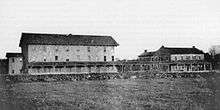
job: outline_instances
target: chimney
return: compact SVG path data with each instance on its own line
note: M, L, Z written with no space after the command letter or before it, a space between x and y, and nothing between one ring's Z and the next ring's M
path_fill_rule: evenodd
M147 52L147 48L146 50L143 51L146 52Z

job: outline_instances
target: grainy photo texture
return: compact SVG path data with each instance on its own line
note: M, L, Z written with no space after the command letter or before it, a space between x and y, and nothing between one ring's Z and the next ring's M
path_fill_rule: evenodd
M0 0L0 110L220 110L220 13L219 0L110 0L106 1L102 0Z

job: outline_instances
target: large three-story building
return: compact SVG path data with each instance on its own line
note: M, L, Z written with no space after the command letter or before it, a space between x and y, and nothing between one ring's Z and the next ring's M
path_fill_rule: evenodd
M105 36L83 35L77 35L67 34L69 35L61 34L50 34L28 33L22 33L21 39L19 45L21 48L23 56L23 66L22 71L27 74L45 74L58 73L63 74L71 73L69 74L76 73L87 73L118 72L114 65L115 53L115 47L119 45L111 36Z

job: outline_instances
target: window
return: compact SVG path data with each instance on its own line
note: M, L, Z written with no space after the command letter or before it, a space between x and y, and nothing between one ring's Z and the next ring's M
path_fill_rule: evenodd
M44 62L46 62L46 59L44 59Z
M112 61L114 61L114 56L112 56Z
M104 56L104 61L106 61L106 56Z
M81 51L79 50L81 49L77 49L77 52Z
M106 52L106 47L104 47L104 52Z
M15 62L15 60L16 59L12 58L12 62Z
M183 60L183 56L181 56L181 60Z
M14 73L14 70L12 70L12 73Z
M58 60L58 56L55 56L55 60L57 61Z
M175 60L176 62L177 58L175 55Z
M69 60L70 59L66 59L67 63Z
M201 60L201 58L202 57L198 56L198 60Z
M69 52L69 49L67 49L66 52Z
M88 48L87 46L87 51L90 52L91 51L89 46Z

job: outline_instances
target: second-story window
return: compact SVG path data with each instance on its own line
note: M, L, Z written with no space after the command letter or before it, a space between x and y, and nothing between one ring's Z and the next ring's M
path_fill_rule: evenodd
M90 52L91 51L90 47L87 47L87 51Z
M173 57L176 59L173 60L177 61L177 56Z
M59 60L58 59L58 56L55 56L55 61Z
M104 61L108 61L106 59L106 56L104 56Z
M114 61L114 56L112 56L112 61Z
M12 60L13 64L15 61L15 59L13 57Z
M201 60L201 56L198 56L198 60Z

